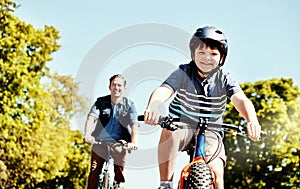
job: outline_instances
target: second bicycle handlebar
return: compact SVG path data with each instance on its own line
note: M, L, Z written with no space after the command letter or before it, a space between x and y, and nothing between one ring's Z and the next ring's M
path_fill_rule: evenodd
M107 145L111 147L117 146L121 146L124 150L131 151L131 149L129 149L127 141L126 143L125 143L118 141L105 141L97 139L96 138L95 142L92 143L95 144L102 144ZM85 139L83 139L84 141L85 142L89 144L90 146L91 144L85 141Z

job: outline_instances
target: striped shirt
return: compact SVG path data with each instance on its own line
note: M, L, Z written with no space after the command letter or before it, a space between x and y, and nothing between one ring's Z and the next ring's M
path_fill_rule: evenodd
M201 78L197 72L196 66L194 62L190 62L189 64L180 65L178 69L172 73L163 83L169 85L176 93L176 94L169 107L169 112L172 117L177 117L197 122L201 118L208 118L212 122L222 122L222 118L225 110L228 97L230 98L232 95L242 90L241 89L238 83L231 79L230 75L223 73L222 69L219 69L215 72L206 78Z

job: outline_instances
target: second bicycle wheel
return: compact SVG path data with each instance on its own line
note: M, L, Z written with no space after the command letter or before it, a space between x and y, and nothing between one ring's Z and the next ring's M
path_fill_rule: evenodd
M185 188L190 189L210 189L210 186L212 182L212 177L210 169L207 164L206 164L202 162L196 162L190 166L190 172L189 176L186 181Z
M101 185L101 189L109 189L110 188L109 185L109 174L108 173L104 173L103 178Z

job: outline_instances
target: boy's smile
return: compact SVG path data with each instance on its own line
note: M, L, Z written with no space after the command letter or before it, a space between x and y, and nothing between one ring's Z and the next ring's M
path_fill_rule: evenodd
M221 57L221 56L220 52L216 49L212 49L209 47L206 46L206 45L202 48L200 48L200 45L197 49L196 47L193 57L193 59L199 69L203 72L209 72L216 68L219 64Z

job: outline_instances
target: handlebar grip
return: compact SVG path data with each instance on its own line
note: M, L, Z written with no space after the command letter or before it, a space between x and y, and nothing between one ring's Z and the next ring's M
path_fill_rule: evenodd
M144 121L144 115L138 115L138 119L137 117L138 121Z
M138 115L137 119L139 120L137 121L144 121L145 116L143 115ZM160 117L158 121L158 124L161 124L165 118L166 117Z
M267 132L263 131L261 131L260 135L261 133L261 137L266 137L267 136Z
M137 121L144 121L144 115L138 115L137 119L139 120ZM159 124L161 124L161 122L167 118L168 118L170 117L165 117L161 116L159 119ZM180 122L180 118L172 118L172 122Z
M137 121L144 121L145 116L143 115L138 115L137 119L139 120ZM159 124L161 124L166 117L163 117L161 116L158 121Z
M178 122L181 120L178 118L173 118L166 116L167 117L160 116L157 124L161 126L161 128L164 128L168 130L174 131L178 129L178 128L182 128L182 126L179 126L175 124L172 123L174 122ZM139 120L137 121L144 121L144 115L138 115L137 119Z

